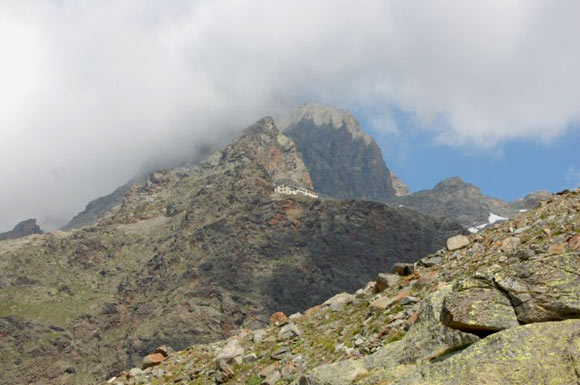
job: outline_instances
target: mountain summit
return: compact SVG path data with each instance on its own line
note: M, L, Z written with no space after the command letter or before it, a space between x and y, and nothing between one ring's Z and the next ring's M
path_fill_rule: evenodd
M379 201L387 201L396 195L391 181L390 172L385 163L380 149L374 140L362 130L360 124L349 111L335 108L328 105L310 103L300 106L296 111L278 119L282 131L294 141L311 175L314 188L321 193L333 197L345 199L361 199Z

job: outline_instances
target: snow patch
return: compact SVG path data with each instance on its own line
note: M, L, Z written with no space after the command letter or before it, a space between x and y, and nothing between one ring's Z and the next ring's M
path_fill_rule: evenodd
M494 214L490 212L488 219L489 224L492 224L498 221L503 221L507 220L507 218L499 216L499 215Z
M509 218L502 217L498 215L494 214L490 212L489 215L488 219L488 223L486 223L476 226L468 228L468 231L473 234L478 232L486 227L499 221L504 221L508 219Z

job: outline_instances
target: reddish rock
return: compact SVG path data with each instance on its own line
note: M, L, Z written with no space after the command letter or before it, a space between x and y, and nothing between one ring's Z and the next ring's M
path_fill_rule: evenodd
M383 297L378 299L377 300L372 302L369 306L372 308L379 309L385 309L394 304L400 301L404 298L410 296L411 292L408 290L404 290L399 293L395 296L391 298L387 297Z
M428 271L419 277L417 281L417 284L424 286L438 282L439 278L439 275L437 271Z
M315 314L321 309L321 305L317 305L307 309L304 313L307 315L311 315Z
M287 320L287 316L282 312L276 312L272 314L269 320L270 325L274 325L277 326L282 324L286 322Z
M417 321L418 317L418 313L416 312L414 312L409 318L407 321L410 324L408 325L412 325Z
M169 347L165 346L160 346L153 352L155 353L159 353L163 355L163 356L167 358L170 354L172 351L173 350Z
M580 250L580 234L577 234L569 238L567 242L571 249L576 250Z
M164 361L166 357L163 354L159 353L153 353L143 358L142 366L142 370L151 367L156 366L160 364Z
M393 274L391 274L379 273L375 286L375 291L378 293L383 292L386 288L395 286L399 283L400 279L400 276Z
M548 253L553 254L561 254L565 253L566 249L566 243L561 242L561 243L554 244L549 247L548 252Z

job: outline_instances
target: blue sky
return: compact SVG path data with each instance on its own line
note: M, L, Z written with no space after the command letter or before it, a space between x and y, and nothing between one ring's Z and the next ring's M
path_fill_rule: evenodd
M577 186L580 182L580 124L571 125L565 134L551 141L528 139L511 140L487 150L474 147L458 147L438 143L435 132L419 128L404 114L396 113L394 119L398 133L387 133L373 127L368 119L360 119L364 130L374 137L381 148L387 166L402 179L412 191L431 188L440 181L451 176L459 176L480 188L483 193L506 200L513 200L533 191L544 189L554 192Z

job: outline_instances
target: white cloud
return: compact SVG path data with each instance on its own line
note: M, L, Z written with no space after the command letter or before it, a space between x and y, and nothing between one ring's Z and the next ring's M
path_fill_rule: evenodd
M160 0L22 1L0 0L0 174L3 180L0 196L0 228L8 227L23 216L68 217L93 197L108 192L131 176L149 158L178 157L193 153L196 145L220 142L233 129L307 99L356 108L390 132L394 128L386 112L390 105L414 113L427 129L435 130L440 141L453 145L476 145L488 149L508 139L535 137L548 140L564 133L569 123L580 119L580 24L576 23L580 8L579 1L447 1L321 0L317 1L235 0L164 1ZM443 116L447 123L443 128L433 122Z
M580 168L573 166L569 166L564 173L564 180L568 183L571 188L580 188Z

